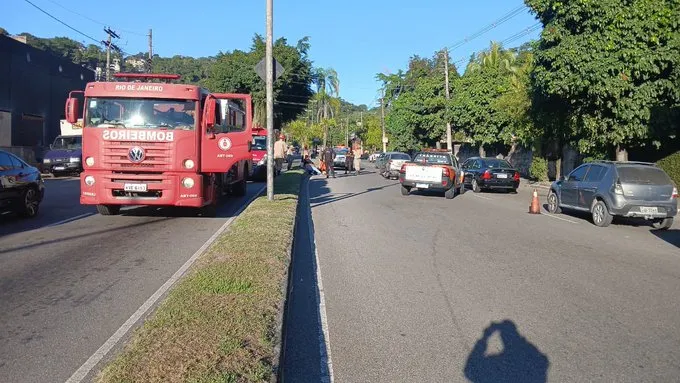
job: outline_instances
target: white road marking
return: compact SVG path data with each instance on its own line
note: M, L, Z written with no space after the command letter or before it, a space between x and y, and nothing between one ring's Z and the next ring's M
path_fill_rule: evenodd
M94 215L96 213L85 213L80 215L68 218L58 222L47 225L46 227L50 227L57 226L74 221L79 219L82 218Z
M495 199L491 198L479 195L480 194L473 194L474 197L475 195L475 197L487 200L493 200Z
M557 216L552 214L546 213L541 212L540 214L544 216L568 222L575 224L579 224L579 222L574 221L564 218Z
M330 383L334 382L331 354L329 333L326 309L325 296L323 286L318 253L316 243L316 239L312 230L312 214L310 204L305 201L305 205L308 213L309 231L309 238L313 241L314 251L314 266L316 270L316 274L318 290L317 302L319 307L319 314L321 325L321 330L319 334L319 344L321 360L321 381L324 383ZM310 200L309 189L309 182L307 182L307 199Z
M151 296L137 310L86 362L65 382L68 383L80 383L90 372L108 353L149 310L183 275L206 249L219 237L250 203L260 195L266 187L264 184L257 193L238 209L236 213L223 224L198 250Z

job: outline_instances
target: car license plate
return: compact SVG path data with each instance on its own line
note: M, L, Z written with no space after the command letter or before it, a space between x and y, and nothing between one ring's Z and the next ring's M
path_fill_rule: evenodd
M654 214L658 213L658 208L656 207L640 207L640 209L641 213L646 214Z
M147 184L135 183L129 184L125 183L127 184L124 184L124 191L133 192L146 192L147 190Z
M430 185L421 183L416 183L416 188L422 189L426 189L430 187L428 186Z
M54 170L65 170L65 167L61 166L56 166L55 165Z
M496 174L497 178L507 179L505 178L507 178L507 174L503 173L500 173Z

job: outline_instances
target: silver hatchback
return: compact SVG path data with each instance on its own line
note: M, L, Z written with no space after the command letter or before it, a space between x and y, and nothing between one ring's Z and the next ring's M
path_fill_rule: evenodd
M653 163L630 162L597 161L584 164L573 170L566 178L554 182L548 195L548 210L552 213L558 213L565 209L591 212L594 225L602 227L608 226L615 216L641 218L651 221L656 229L667 229L671 227L678 208L678 191L668 175Z

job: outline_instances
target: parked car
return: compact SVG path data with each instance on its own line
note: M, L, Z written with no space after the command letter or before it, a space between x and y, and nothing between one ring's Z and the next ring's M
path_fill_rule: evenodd
M44 182L39 170L35 167L30 165L15 155L6 151L0 150L0 213L15 212L26 217L33 217L38 214L39 206L44 196Z
M370 154L368 159L370 163L371 162L375 162L378 157L384 153L380 152L375 152L371 154Z
M399 176L399 172L403 163L411 160L411 158L408 154L400 152L387 152L384 156L380 158L380 164L379 173L384 177L388 179L397 179Z
M487 157L473 157L468 159L463 163L462 168L464 176L464 185L469 187L476 193L489 189L499 189L509 191L516 193L520 183L520 173L507 160Z
M652 222L653 226L658 229L667 229L671 227L678 208L678 190L665 172L653 163L630 162L597 161L584 164L574 169L566 178L553 182L547 198L548 210L552 213L559 213L564 209L590 212L595 226L606 227L611 223L614 216L642 218Z
M453 199L455 196L464 192L464 188L462 182L460 167L456 157L446 150L426 150L415 154L413 160L402 164L399 174L399 178L401 185L401 195L408 195L413 188L427 190L433 190L443 192L447 199Z
M336 156L334 160L334 165L333 163L334 168L345 168L345 161L347 154L350 151L346 148L336 148L332 150L334 150L336 154Z

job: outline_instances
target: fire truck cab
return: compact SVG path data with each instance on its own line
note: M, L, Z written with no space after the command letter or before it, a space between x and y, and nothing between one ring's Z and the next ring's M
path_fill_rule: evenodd
M246 195L247 178L252 169L251 149L252 109L251 95L245 94L214 94L198 86L166 82L179 79L178 75L156 74L117 74L113 76L128 81L88 83L84 91L72 91L67 100L65 113L68 121L74 123L78 118L81 110L83 118L83 171L80 176L81 188L80 203L95 206L101 215L118 214L122 206L135 205L177 206L199 208L203 215L215 216L219 198L227 193ZM81 109L79 104L81 98L85 101Z

